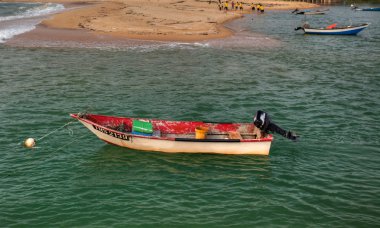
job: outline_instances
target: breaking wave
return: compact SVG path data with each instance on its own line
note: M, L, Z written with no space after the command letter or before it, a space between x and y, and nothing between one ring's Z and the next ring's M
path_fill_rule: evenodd
M0 43L3 43L7 40L17 35L33 30L37 24L39 24L44 16L59 12L65 9L62 4L49 3L43 4L25 4L25 3L6 5L8 3L2 3L0 9Z
M65 9L63 5L61 4L49 3L45 3L47 4L32 4L36 6L32 7L19 7L15 9L15 13L14 15L4 16L0 17L0 22L2 21L6 21L19 19L36 17L48 15L54 13L61 11Z

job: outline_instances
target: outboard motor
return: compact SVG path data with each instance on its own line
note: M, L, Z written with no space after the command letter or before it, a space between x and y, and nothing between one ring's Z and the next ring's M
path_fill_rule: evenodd
M272 123L268 114L260 110L258 110L254 118L254 125L262 131L268 134L270 132L278 133L284 137L294 141L298 138L297 137L294 133L285 130L273 123Z

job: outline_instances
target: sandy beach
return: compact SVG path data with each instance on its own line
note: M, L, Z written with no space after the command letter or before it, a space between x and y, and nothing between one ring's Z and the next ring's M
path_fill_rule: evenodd
M249 0L245 1L244 10L228 10L227 12L219 9L218 1L196 0L128 0L100 1L40 0L22 1L25 2L52 2L64 4L67 10L63 12L56 14L44 20L35 30L21 35L21 37L35 39L50 37L52 39L75 40L88 39L92 38L97 39L105 39L108 37L112 39L133 39L163 41L199 41L218 38L229 37L233 32L222 25L231 20L242 17L245 14L252 13L250 4L259 2ZM273 10L291 10L297 8L309 8L318 7L318 5L302 2L292 2L261 0L260 2L265 8L265 12ZM73 33L78 32L84 33L82 35ZM231 0L228 6L231 7Z

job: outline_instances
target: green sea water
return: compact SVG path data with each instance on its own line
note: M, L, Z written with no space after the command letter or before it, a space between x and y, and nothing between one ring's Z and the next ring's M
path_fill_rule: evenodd
M32 48L15 47L0 43L0 124L0 227L218 227L225 226L250 227L380 227L380 91L380 12L354 13L345 7L336 5L325 17L307 18L310 24L325 24L338 21L371 22L370 26L357 36L309 36L296 33L294 29L304 18L285 12L269 12L263 15L249 15L228 25L244 34L229 39L191 44L185 43L172 43L121 48L100 46L89 48L54 47ZM68 114L86 111L99 114L168 119L250 122L258 109L267 111L275 123L300 135L300 140L295 143L276 135L269 156L233 156L202 154L169 154L154 152L142 152L105 144L76 121L65 128L59 128L71 120ZM28 137L42 138L35 149L22 148L21 142Z

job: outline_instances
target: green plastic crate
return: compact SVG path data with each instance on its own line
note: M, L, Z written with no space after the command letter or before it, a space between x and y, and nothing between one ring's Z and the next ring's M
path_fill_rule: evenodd
M132 129L132 131L144 133L153 133L153 128L152 123L144 121L137 120L133 120Z

